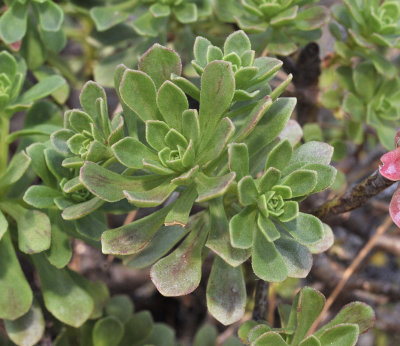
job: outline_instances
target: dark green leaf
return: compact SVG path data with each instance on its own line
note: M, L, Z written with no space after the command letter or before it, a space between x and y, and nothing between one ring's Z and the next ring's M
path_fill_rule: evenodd
M13 247L10 234L6 232L0 241L0 261L2 264L0 267L0 289L2 293L0 296L0 318L10 320L14 320L22 316L27 313L32 303L33 294L30 287L24 276Z

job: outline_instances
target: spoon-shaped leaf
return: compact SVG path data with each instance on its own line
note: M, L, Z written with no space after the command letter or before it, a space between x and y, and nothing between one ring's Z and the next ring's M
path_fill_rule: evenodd
M239 266L235 268L226 263L224 260L217 256L216 255L211 271L207 287L207 306L209 311L217 320L225 325L231 324L241 319L245 311L246 299L246 291L242 268Z
M206 226L206 221L202 215L193 218L186 227L190 229L189 234L176 250L166 257L157 262L151 269L151 279L161 294L165 296L179 296L188 294L196 289L200 282L201 277L202 251L208 234L208 230Z
M23 273L14 250L9 232L6 232L0 241L0 291L2 292L0 295L0 318L10 320L14 320L27 313L31 305L33 296L31 289Z

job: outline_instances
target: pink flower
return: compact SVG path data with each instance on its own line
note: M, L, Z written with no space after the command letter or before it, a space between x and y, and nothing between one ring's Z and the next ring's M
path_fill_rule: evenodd
M400 181L400 149L399 145L400 135L400 130L396 133L395 142L396 149L393 150L383 155L380 160L381 160L382 164L379 168L380 174L385 178L392 181ZM392 219L395 224L400 228L400 190L399 185L392 197L389 208L389 212Z

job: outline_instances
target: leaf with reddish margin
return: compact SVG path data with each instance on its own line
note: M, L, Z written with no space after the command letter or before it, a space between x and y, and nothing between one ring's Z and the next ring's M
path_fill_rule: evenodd
M382 163L383 164L379 167L379 171L381 175L387 179L394 181L396 181L400 180L400 148L396 148L395 150L390 151L383 155L380 159Z
M392 197L389 208L389 212L392 219L395 224L399 227L400 227L400 190L398 186L395 192Z
M189 221L188 228L190 228L190 233L180 245L171 254L157 262L151 269L151 279L161 294L165 296L177 296L186 295L194 291L199 285L201 278L202 255L203 249L208 233L207 222L204 218L204 214L196 216Z
M128 224L115 229L108 230L102 234L102 252L105 254L128 255L137 253L146 247L156 233L164 223L164 219L174 204L172 204L145 217Z

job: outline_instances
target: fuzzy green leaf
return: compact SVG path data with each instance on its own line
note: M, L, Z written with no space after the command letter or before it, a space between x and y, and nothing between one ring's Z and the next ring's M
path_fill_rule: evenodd
M187 226L190 230L189 234L181 244L171 254L157 262L151 269L150 275L154 284L162 295L167 296L177 296L189 294L198 287L201 277L202 255L204 245L209 231L206 227L206 223L202 215L200 215L191 220Z
M60 269L64 267L68 264L72 257L72 250L68 234L64 232L63 227L67 227L66 226L58 213L54 211L52 216L50 213L51 229L51 245L50 249L46 252L46 256L49 262L55 267Z
M262 117L247 140L250 156L254 152L256 152L272 142L282 131L285 127L293 111L296 104L296 98L278 98L268 109Z
M13 321L9 320L4 321L5 328L8 336L15 344L27 346L34 345L39 342L43 335L45 330L45 323L42 312L38 304L34 302L29 310L26 314L19 318Z
M0 296L0 318L10 320L14 320L22 316L27 313L32 303L33 295L30 287L23 273L14 250L9 232L6 232L0 241L0 261L2 264L0 267L0 289L2 293Z
M188 220L194 202L197 197L197 193L194 187L195 186L191 186L181 194L168 214L165 220L165 226L178 225L185 227Z
M150 121L146 121L146 139L147 143L155 149L155 150L160 151L167 146L164 139L170 129L166 123L162 121L154 120L148 120Z
M233 52L241 56L244 53L249 50L251 50L251 43L248 37L245 33L244 31L240 30L236 31L228 36L225 41L224 46L224 54L226 55Z
M245 176L249 175L249 155L248 150L246 144L242 143L233 143L228 145L228 150L229 166L230 170L236 173L236 179L239 180Z
M293 334L292 344L296 344L303 340L309 330L321 312L325 304L325 297L321 293L314 289L310 287L303 287L298 294L297 305L293 304L291 314L296 314L297 326L294 336Z
M328 144L322 142L312 141L304 144L297 148L293 153L292 159L290 163L300 162L315 163L323 164L328 165L330 162L333 154L334 148Z
M51 1L47 1L40 3L35 3L38 9L39 17L39 23L41 27L44 31L48 31L55 32L61 29L61 26L64 18L64 14L62 9L55 3Z
M124 260L124 263L129 267L140 269L145 268L154 264L158 260L169 252L187 233L189 229L179 226L162 226L157 232L146 247L138 253Z
M269 242L265 237L260 231L256 231L252 249L252 267L256 275L261 279L265 281L274 282L279 282L284 280L288 275L286 264L282 256L275 247L273 243Z
M124 332L124 327L120 320L112 316L108 316L101 319L96 322L93 328L92 334L93 338L93 346L117 346L121 340L123 336Z
M150 190L142 191L133 190L127 191L125 190L123 191L125 196L129 202L138 207L154 207L162 204L171 194L176 188L176 185L172 184L169 180L164 181L166 182L161 183L156 187Z
M27 106L31 105L35 101L43 98L51 94L55 91L61 87L66 84L65 79L60 76L56 75L52 75L43 79L27 91L19 98L15 102L15 104Z
M96 210L104 204L104 201L97 197L94 197L86 201L76 204L74 204L65 208L62 213L62 216L64 220L74 220L79 219L91 213Z
M280 234L278 230L276 228L274 224L269 218L264 215L260 213L258 213L257 221L257 225L259 230L265 237L269 242L273 242L278 239L280 238Z
M299 346L321 346L319 339L312 335L306 338L301 342L300 342Z
M0 211L0 240L1 240L3 236L6 232L8 228L8 222L1 210Z
M42 143L35 143L26 148L27 153L31 159L31 166L35 172L43 181L46 185L52 187L56 187L57 183L56 179L47 166L44 151L47 146Z
M297 218L289 222L279 224L287 231L301 244L306 245L314 243L322 239L323 235L323 224L319 219L312 215L303 213L300 212Z
M121 226L121 227L104 232L102 236L102 252L106 254L113 254L126 255L138 253L140 251L145 248L159 228L163 225L165 217L171 209L172 205L166 207L143 218L126 225Z
M281 171L287 166L290 161L292 154L292 147L289 141L285 140L281 142L276 146L274 148L269 154L266 163L265 167L265 171L269 170L268 169L268 168L273 167Z
M232 217L229 223L229 228L231 243L233 247L241 249L247 249L251 247L253 243L254 232L256 231L256 220L257 210L252 207L247 207L238 214Z
M229 107L231 103L235 89L235 81L231 64L227 62L217 61L213 61L207 65L202 75L201 80L200 107L199 115L200 123L200 128L204 136L203 141L208 143L208 140L212 135L217 124Z
M322 334L330 328L344 323L349 323L358 325L360 334L364 333L371 328L375 320L375 314L372 308L366 304L361 302L353 302L343 307L335 317L329 323L325 325L315 333L315 337L321 337Z
M198 194L196 201L200 203L216 198L224 194L227 190L235 178L235 172L231 172L223 176L209 177L200 172L195 179L196 187Z
M146 344L147 338L150 337L153 330L154 322L151 313L148 311L141 311L134 314L125 325L125 333L123 338L119 345L124 346L141 345Z
M195 3L183 3L173 8L173 12L179 22L185 24L192 23L196 22L197 18L198 18L197 7Z
M316 187L317 183L317 177L318 177L316 172L312 170L299 169L293 172L282 180L280 184L285 186L289 186L292 192L293 197L305 196L313 192Z
M124 294L119 294L110 298L105 307L105 313L109 316L113 316L123 323L126 323L130 318L134 310L134 306L129 296Z
M227 144L230 140L234 134L235 128L232 121L227 117L225 117L219 122L214 131L213 135L207 143L203 142L199 150L201 152L197 160L200 165L205 163L205 167L220 156L219 155L225 150Z
M14 1L11 7L1 16L0 23L0 35L3 41L8 44L11 44L20 40L24 37L27 29L27 18L29 9L28 4L17 1Z
M131 109L139 116L142 121L151 120L155 120L160 118L159 112L157 108L156 97L156 87L153 81L146 73L139 71L127 69L124 73L122 81L119 90L122 99L130 109Z
M221 198L214 200L210 201L210 233L207 241L206 246L215 252L220 257L232 267L237 267L246 260L251 255L249 250L235 248L231 245L229 231L229 225L228 221Z
M31 162L30 157L23 151L15 155L14 155L8 166L6 171L0 178L0 189L6 188L10 186L16 182L21 178L28 168Z
M24 195L23 200L30 205L36 208L49 208L54 206L54 198L63 196L62 193L54 189L50 188L46 186L38 185L34 185L29 187L26 191Z
M329 329L324 332L319 339L322 345L338 346L347 345L352 346L356 345L358 339L359 333L358 324L342 324L337 326L336 326Z
M112 146L112 150L114 154L118 161L128 168L132 168L139 169L143 168L143 159L152 160L158 160L157 154L139 141L131 137L125 137L116 143Z
M83 108L92 118L98 125L100 125L98 112L96 102L97 99L101 99L106 100L106 95L104 89L98 84L92 81L88 81L90 82L85 83L80 95L80 102Z
M261 336L254 341L253 345L256 346L270 345L279 346L286 346L290 345L286 343L278 333L274 332L271 331L261 335Z
M109 227L107 227L106 216L100 211L94 211L84 217L74 220L74 224L77 232L87 238L99 241L103 232Z
M158 91L157 96L157 104L160 111L166 123L172 128L176 129L177 131L181 131L182 113L187 110L189 105L186 97L183 91L178 87L170 81L165 81L161 86Z
M90 316L94 307L93 301L89 293L77 284L73 279L68 269L58 269L54 267L41 255L36 255L32 257L39 275L44 301L47 310L55 316L58 320L76 328L82 325Z
M125 8L123 8L127 6L122 3L122 4L102 6L98 6L94 7L90 10L90 15L94 22L98 31L104 31L120 23L124 22L128 18L130 14L129 10L133 10L134 6L130 6L128 10Z
M364 62L357 65L354 70L353 75L353 80L355 88L358 94L362 96L365 100L369 100L373 97L376 88L377 74L375 69L372 64L368 62Z
M217 256L214 261L208 282L206 295L207 299L207 307L212 316L225 325L231 324L241 319L244 315L246 302L246 291L244 278L242 269L239 265L237 268L232 267L219 257Z
M81 168L80 177L82 184L95 195L104 200L110 202L116 202L124 198L125 198L123 191L125 190L130 191L141 191L151 189L157 186L165 180L165 177L153 176L147 176L133 177L123 176L108 170L92 162L86 162L84 166Z
M309 164L307 165L302 167L302 169L315 171L317 174L317 181L316 185L312 191L312 193L316 193L324 190L329 187L334 183L336 176L337 170L333 166L329 166L320 164Z
M311 270L312 264L312 256L309 250L305 246L301 245L296 241L292 239L288 238L281 238L274 242L277 249L282 256L284 261L285 261L288 272L288 276L294 278L305 278Z
M182 65L181 60L178 54L173 50L169 48L162 46L158 44L154 44L141 58L139 64L139 70L144 72L151 77L155 84L158 89L165 81L170 79L172 73L176 75L180 76L182 69Z
M0 202L0 208L12 217L16 221L18 230L18 242L19 248L23 253L31 254L41 252L49 248L51 239L51 229L50 222L46 214L43 213L36 210L28 210L17 204L9 202Z

